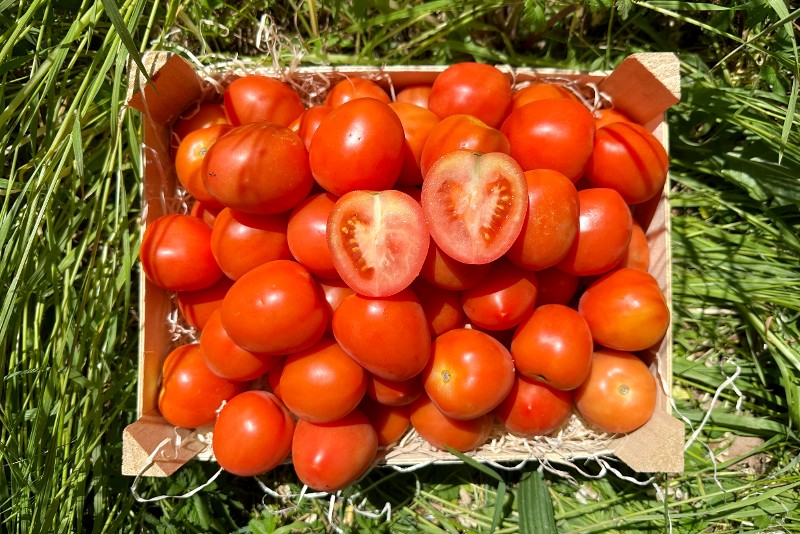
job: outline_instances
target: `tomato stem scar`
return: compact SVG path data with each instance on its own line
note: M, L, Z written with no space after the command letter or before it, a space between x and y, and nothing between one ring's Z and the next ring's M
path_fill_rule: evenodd
M443 370L441 373L442 381L445 383L449 382L449 381L451 377L449 370Z

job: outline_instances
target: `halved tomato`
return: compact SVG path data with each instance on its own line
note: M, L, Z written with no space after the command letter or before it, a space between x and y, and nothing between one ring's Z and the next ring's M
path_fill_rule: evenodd
M422 205L432 238L447 255L460 262L470 264L485 264L496 260L508 251L520 233L528 207L527 188L525 176L519 164L510 156L496 152L485 154L464 150L456 150L445 155L436 162L426 176L422 191Z
M341 278L352 288L360 294L372 297L382 297L394 295L409 286L419 273L426 256L430 240L422 208L411 196L396 190L368 191L349 192L337 200L329 216L327 228L327 238L334 265Z

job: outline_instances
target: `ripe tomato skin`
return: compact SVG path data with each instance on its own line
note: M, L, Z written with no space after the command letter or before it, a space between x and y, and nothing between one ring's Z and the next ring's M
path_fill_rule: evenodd
M649 244L648 244L646 235L640 224L634 221L632 229L631 240L624 256L618 265L620 268L625 267L637 269L647 272L649 268L650 256Z
M537 305L540 306L547 304L561 304L566 305L570 302L577 291L579 283L579 277L562 271L553 267L536 272L539 283L539 291L537 297Z
M620 195L615 190L604 188L584 189L578 192L580 210L579 223L579 230L566 255L556 266L565 272L579 276L587 276L605 273L617 265L625 254L630 240L633 220L629 209Z
M524 270L506 261L496 262L490 274L475 286L462 292L461 300L464 312L471 323L485 330L506 330L516 326L531 313L536 303L539 285L535 273Z
M517 90L512 95L512 110L516 110L524 105L535 101L555 99L566 99L577 100L575 94L563 85L547 83L536 83Z
M262 355L245 350L234 343L229 337L222 324L219 309L213 313L206 326L201 332L200 345L204 361L210 370L216 375L231 381L242 382L253 380L265 374L279 361L279 357Z
M267 373L267 383L271 392L281 400L280 380L283 370L285 358L279 358L277 362Z
M618 110L611 108L607 108L605 109L600 109L595 112L596 129L599 129L609 124L617 122L635 122L627 116Z
M303 483L316 490L328 492L334 492L345 487L354 482L369 470L377 454L378 442L377 433L367 418L360 410L356 409L342 419L328 423L313 423L303 420L297 421L292 448L292 460L297 476Z
M433 127L429 133L422 151L420 159L420 169L423 177L427 176L432 166L444 155L455 150L465 150L484 153L500 152L506 154L510 154L510 144L505 135L497 129L490 127L472 115L453 115L442 120Z
M345 298L334 313L332 323L335 338L347 353L372 374L388 380L399 381L406 380L420 373L430 357L431 341L426 318L422 307L412 291L407 289L392 296L371 298L357 294Z
M585 318L590 328L595 342L609 348L632 352L646 349L659 342L669 328L670 318L669 308L655 278L646 272L637 269L623 268L610 273L595 282L583 293L579 302L578 310Z
M348 78L336 83L330 90L326 96L324 104L334 108L352 100L360 98L372 98L388 104L391 100L387 92L379 85L370 79L359 77Z
M280 378L281 398L288 408L299 418L318 423L330 422L342 418L358 406L364 396L367 386L367 378L366 371L343 351L336 341L324 338L310 348L287 357Z
M458 291L472 287L481 281L492 269L492 263L480 264L465 264L450 257L439 248L432 239L420 273L421 278L435 286L447 290Z
M410 426L409 409L408 405L394 406L389 406L381 404L366 396L360 405L360 410L366 415L376 432L378 440L378 445L384 447L392 444L399 440L406 432Z
M193 291L185 291L177 292L176 297L178 307L181 314L189 325L199 330L204 328L213 313L221 307L223 299L227 292L233 284L233 280L223 276L218 282L204 289Z
M663 189L666 179L668 167L668 155L661 143L645 128L637 124L626 122L616 122L605 126L597 130L592 155L586 170L586 179L595 187L605 187L614 189L620 193L626 203L632 205L644 202L659 194Z
M226 331L236 344L250 351L268 354L288 354L300 351L313 345L321 338L328 323L322 291L307 270L298 263L288 260L278 260L261 265L250 271L235 282L226 295L221 308L222 323Z
M161 415L170 423L176 426L186 428L194 428L214 423L217 411L224 401L229 400L244 390L246 386L217 376L205 365L199 344L188 344L174 349L165 359L162 368L161 386L158 397L158 404Z
M229 122L223 104L213 103L200 103L188 109L177 118L172 126L172 134L177 137L178 142L182 141L188 134L196 130L222 124L229 124Z
M362 295L377 297L393 295L408 287L419 274L429 246L430 239L423 211L419 203L408 195L396 190L380 191L354 191L346 194L337 200L329 215L327 227L327 240L333 263L338 274L349 286Z
M556 389L544 383L521 376L517 376L511 392L495 410L495 414L509 432L515 435L523 437L531 437L551 434L565 423L572 413L572 396L570 392Z
M231 131L233 127L229 125L215 125L190 132L183 140L178 147L175 158L175 168L178 179L183 187L191 194L194 199L212 208L219 210L223 207L208 191L203 180L202 169L202 163L208 151L218 138Z
M510 80L506 75L494 66L471 62L452 64L437 76L433 84L428 103L429 109L443 119L456 114L467 114L472 115L494 128L500 125L510 110L512 93Z
M468 329L456 329L447 332L436 338L432 344L430 359L422 373L422 380L426 393L433 403L447 416L456 419L473 419L490 412L504 399L512 387L514 379L514 364L510 353L499 341L480 331Z
M389 104L390 108L397 114L403 126L405 138L404 159L402 168L396 184L398 186L410 185L415 186L422 184L423 179L420 167L420 162L424 146L432 129L440 122L439 117L430 111L413 104L398 102Z
M579 227L579 200L578 193L573 183L560 172L547 169L540 169L525 172L528 195L528 208L520 234L505 256L513 263L525 269L538 271L555 265L566 255Z
M298 94L293 91L289 86L275 79L257 75L249 75L234 80L226 89L224 95L224 102L227 114L232 124L237 125L266 121L286 127L302 114L305 108Z
M202 221L189 215L173 214L163 216L148 224L143 236L139 254L143 270L148 280L157 286L170 291L193 291L206 288L214 284L222 277L222 273L212 253L210 243L212 229Z
M386 406L404 406L409 404L418 398L423 393L423 387L419 374L408 379L400 381L393 381L368 373L366 395L375 401Z
M449 417L440 411L437 407L425 394L410 405L410 422L419 435L436 448L444 450L446 446L461 452L466 452L474 449L486 442L493 427L494 414L488 413L474 419L462 420Z
M466 318L462 305L459 292L442 289L419 278L412 284L412 290L416 293L425 313L432 336L437 336L447 331L464 326Z
M526 181L521 168L510 156L500 153L481 154L464 150L458 150L449 153L438 160L427 175L422 190L422 205L432 238L445 254L460 262L470 264L482 264L489 263L499 258L507 252L519 235L528 209Z
M228 278L236 280L252 269L270 261L292 259L287 239L288 215L284 213L269 215L254 215L225 208L217 215L211 237L211 247L218 264Z
M573 309L559 304L548 304L537 308L515 331L511 344L511 352L518 374L533 379L540 380L559 390L572 390L579 386L588 376L594 346L590 329L582 315Z
M431 86L422 84L409 86L399 91L396 95L395 101L398 102L413 104L423 108L428 109L429 98L432 88Z
M224 470L239 476L253 476L265 473L282 462L290 451L295 426L292 417L278 398L266 391L246 391L230 400L221 411L215 426L212 443L215 459Z
M357 190L382 190L391 188L396 182L403 164L405 138L401 121L387 104L373 98L360 98L345 103L336 108L322 121L313 137L309 151L309 162L312 173L318 184L328 191L338 196Z
M190 215L201 220L211 227L213 227L216 217L221 209L213 206L207 205L198 201L195 201L190 212Z
M316 131L323 120L334 110L331 106L324 105L310 107L304 111L302 115L295 120L289 127L301 137L307 150L310 150L311 141Z
M501 130L508 138L511 148L511 154L526 171L544 168L559 171L575 183L582 175L593 150L595 131L594 117L582 103L568 99L551 99L531 102L513 111L502 125Z
M310 196L294 208L289 217L287 232L288 246L294 258L308 269L314 275L325 278L335 278L339 276L334 266L327 240L327 225L330 214L338 198L330 193L321 193Z
M588 422L603 431L613 433L625 433L632 432L646 423L650 418L655 410L657 395L656 381L646 365L636 356L628 352L606 349L595 351L592 360L591 371L586 381L574 391L574 404L580 415Z
M289 129L273 123L262 122L239 126L217 140L208 151L203 161L202 172L204 182L210 194L222 205L242 212L256 214L275 214L290 210L307 196L314 184L308 164L308 154L301 139Z

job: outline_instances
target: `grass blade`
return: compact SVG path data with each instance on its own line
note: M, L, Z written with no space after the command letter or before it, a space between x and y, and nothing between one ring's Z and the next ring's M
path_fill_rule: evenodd
M531 466L524 471L520 482L517 505L520 517L520 534L557 534L558 530L555 522L553 505L550 493L541 471Z

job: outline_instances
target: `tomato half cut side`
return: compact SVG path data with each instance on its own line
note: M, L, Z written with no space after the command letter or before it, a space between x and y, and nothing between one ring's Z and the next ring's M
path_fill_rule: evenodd
M520 166L513 158L505 154L496 152L485 154L463 150L456 150L445 155L436 162L426 176L422 190L422 205L433 240L447 255L458 261L468 264L485 264L496 260L508 251L520 233L528 207L526 179Z
M342 196L335 204L328 219L327 238L334 266L342 279L353 289L360 294L372 297L382 297L394 295L409 286L419 274L426 256L430 240L422 208L411 196L396 190L375 191L353 191Z

